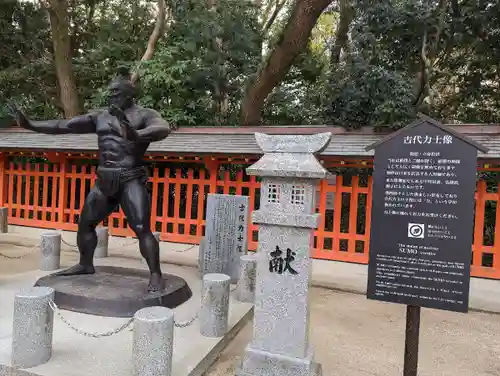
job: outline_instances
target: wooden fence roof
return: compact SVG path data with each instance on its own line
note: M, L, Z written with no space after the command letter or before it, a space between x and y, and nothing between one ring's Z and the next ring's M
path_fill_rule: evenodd
M254 136L255 131L271 134L310 134L328 131L334 133L331 142L321 154L325 156L354 157L369 157L373 155L373 150L365 151L366 147L381 139L386 133L374 133L373 129L366 127L356 131L347 131L340 127L328 126L264 126L260 127L183 127L173 133L162 141L152 143L148 150L148 154L190 154L201 155L205 154L247 155L260 155L261 151L256 143ZM97 135L47 135L35 133L18 128L0 129L0 151L13 151L17 150L32 151L66 151L91 152L97 150ZM494 159L500 158L500 125L487 125L468 124L464 125L449 125L453 130L467 135L490 150L487 154L479 153L479 158Z

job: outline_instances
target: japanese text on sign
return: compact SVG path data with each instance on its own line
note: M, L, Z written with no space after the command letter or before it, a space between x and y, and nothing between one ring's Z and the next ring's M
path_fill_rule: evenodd
M236 247L238 252L243 252L243 242L245 234L245 225L244 227L245 221L245 205L241 204L240 206L239 204L239 211L237 225L237 238Z
M457 168L460 164L460 160L442 158L440 152L419 152L411 151L408 157L392 157L388 159L385 181L384 210L384 215L391 215L421 217L456 220L458 216L454 215L454 206L458 205L457 193L445 193L439 192L441 186L456 187L460 186L457 177ZM429 210L419 210L421 204L440 205L441 211ZM406 136L415 139L422 138L426 141L433 138L429 136ZM447 140L452 136L445 135L440 137ZM426 192L421 192L425 188Z
M426 136L420 135L413 136L405 136L403 139L404 144L453 144L453 137L450 135L437 135L433 136L425 135Z

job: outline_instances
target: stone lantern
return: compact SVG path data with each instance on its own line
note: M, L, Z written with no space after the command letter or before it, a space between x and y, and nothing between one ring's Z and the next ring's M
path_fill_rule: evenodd
M324 179L328 173L313 155L324 149L330 141L331 133L324 133L312 135L271 135L256 133L256 141L265 154L259 161L247 169L247 174L261 176L260 210L254 212L252 220L259 225L259 242L256 256L257 262L253 339L246 349L242 366L236 375L241 376L271 375L276 376L307 376L320 374L322 368L313 361L313 352L309 345L309 284L312 268L310 255L314 239L314 229L318 226L319 215L315 213L316 203L316 192L320 179Z

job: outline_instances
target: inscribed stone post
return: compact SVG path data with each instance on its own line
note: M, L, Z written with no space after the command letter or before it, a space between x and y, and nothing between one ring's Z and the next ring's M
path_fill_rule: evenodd
M204 254L201 258L201 267L202 275L209 273L221 273L231 276L231 283L236 283L239 276L239 270L240 256L247 253L248 204L248 197L235 195L209 194L207 200L207 207L205 237L203 249Z
M306 376L317 375L320 369L313 360L313 352L308 341L309 323L309 284L312 268L310 256L314 237L313 231L317 226L319 217L315 212L316 191L319 181L327 176L327 172L313 155L328 145L332 133L325 133L307 136L275 136L256 133L257 142L265 154L259 161L247 169L248 174L262 177L260 210L253 213L253 222L259 224L259 241L257 253L257 268L254 318L253 339L246 350L242 366L236 375L241 376L268 375L279 376Z

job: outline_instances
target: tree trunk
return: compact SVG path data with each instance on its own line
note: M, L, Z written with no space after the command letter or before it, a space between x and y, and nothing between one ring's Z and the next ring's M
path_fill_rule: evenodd
M355 12L350 0L339 0L339 10L340 14L335 35L335 40L332 47L330 61L331 68L333 69L340 61L341 53L344 49L344 53L348 47L349 40L348 35L350 26L355 16Z
M45 4L49 14L54 52L54 57L56 73L59 85L61 103L66 119L80 114L80 109L78 95L76 88L72 65L71 39L69 35L68 6L67 0L49 0Z
M289 20L283 31L280 39L266 60L254 79L250 83L245 93L240 112L240 125L259 125L261 122L261 113L266 99L275 87L283 80L290 68L294 60L307 46L312 30L323 11L333 0L296 0Z
M448 7L448 0L440 0L435 11L437 23L431 27L430 30L425 30L422 43L421 52L421 56L422 64L421 71L417 73L416 96L413 105L418 108L422 112L426 113L421 109L425 100L429 101L428 105L425 105L427 111L434 106L434 98L430 81L434 64L439 51L440 45L441 34L445 27L445 18Z
M229 96L227 92L227 75L226 70L224 67L224 61L222 55L225 49L225 45L224 41L221 37L217 37L212 41L214 50L217 55L217 64L219 68L219 74L214 83L212 93L212 108L215 113L216 122L220 126L225 120L229 107ZM207 4L208 4L210 10L215 13L217 12L217 0L209 0Z

